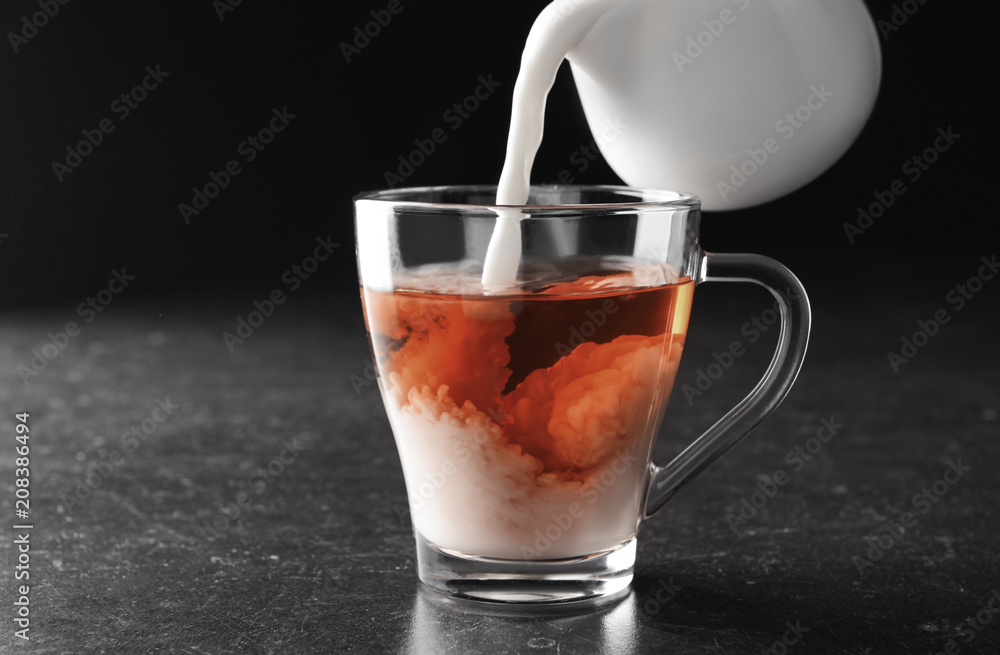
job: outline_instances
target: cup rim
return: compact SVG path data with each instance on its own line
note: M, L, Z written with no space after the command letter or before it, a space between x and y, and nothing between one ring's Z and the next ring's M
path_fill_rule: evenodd
M404 187L361 192L352 198L354 202L365 200L422 208L456 210L487 210L499 208L509 208L535 211L568 211L621 210L625 208L646 209L700 209L700 200L696 195L684 192L618 185L581 184L577 185L547 184L532 184L530 189L550 192L558 189L591 190L636 195L643 198L632 202L577 203L556 205L544 204L510 205L432 202L411 199L416 196L435 192L446 191L472 193L487 193L495 197L497 184L460 184L413 187Z

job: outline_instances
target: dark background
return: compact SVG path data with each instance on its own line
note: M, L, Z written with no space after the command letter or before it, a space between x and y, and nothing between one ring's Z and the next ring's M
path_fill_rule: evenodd
M244 2L221 18L208 0L195 3L69 3L15 54L6 39L0 51L0 181L0 301L6 307L43 304L71 307L106 284L110 269L123 267L138 278L125 303L208 295L245 299L270 288L283 271L307 255L316 236L330 234L344 247L308 284L307 293L345 292L352 312L357 310L350 198L359 191L386 187L384 173L442 122L443 111L475 90L477 75L491 75L503 85L406 182L410 184L495 183L500 174L520 49L535 14L546 3L478 3L473 16L461 2L403 2L404 10L348 64L339 47L385 3ZM856 292L890 295L902 287L935 299L965 277L996 240L988 194L995 171L995 115L991 4L961 5L931 1L883 42L884 82L874 115L853 148L828 173L795 194L754 209L705 216L702 243L710 250L759 252L779 258L802 277L806 285L837 284L844 298ZM562 169L572 169L578 182L621 183L602 162L577 175L570 154L591 141L568 69L564 68L550 97L545 139L534 168L533 180L553 182ZM901 164L933 143L937 129L951 126L963 137L852 246L841 227L900 175ZM285 107L298 117L188 226L176 208L236 155L237 145L265 125L274 107ZM117 128L60 183L50 165L107 116ZM140 81L148 64L171 74L126 120L119 121L108 105ZM37 5L19 0L0 8L0 26L11 31ZM875 20L890 18L891 2L868 2Z
M402 0L404 10L348 64L338 46L387 3L242 2L221 20L212 3L69 2L15 54L6 36L40 8L31 0L0 5L0 432L11 432L14 412L32 412L32 642L25 653L527 652L762 652L795 620L812 628L798 650L813 653L939 652L956 639L962 652L996 653L1000 623L995 617L970 645L961 632L1000 586L999 478L1000 354L996 278L959 312L945 297L995 253L996 5L908 0L919 10L883 42L883 86L874 114L855 145L832 169L801 191L756 209L705 215L701 237L706 250L763 253L788 264L809 290L814 320L808 356L797 383L780 408L747 439L659 512L642 531L632 595L610 610L577 617L498 618L444 609L417 583L403 477L379 394L371 379L354 262L351 198L360 191L385 187L384 172L443 123L442 113L490 74L503 85L410 177L407 184L495 183L500 174L519 55L528 29L544 2L518 3ZM772 304L765 292L748 286L708 284L697 291L684 357L654 460L665 463L747 393L766 368L777 330L751 346L739 327ZM550 118L532 178L549 182L569 168L581 183L618 183L601 163L579 174L569 157L591 140L567 69L548 99ZM940 127L962 138L852 246L842 226L899 177L902 163L931 145ZM341 247L243 344L230 353L221 338L328 234ZM737 536L726 518L831 417L846 426ZM284 107L297 117L188 225L176 208L237 155L237 146ZM868 571L857 571L854 561L956 458L973 469ZM136 278L43 369L26 381L18 371L120 270ZM179 409L107 476L96 474L123 433L147 421L163 397ZM9 528L0 539L0 652L13 651L13 548ZM50 165L107 117L116 129L60 183ZM896 373L885 356L941 308L952 318ZM704 394L690 399L681 392L737 338L748 353ZM109 107L156 65L170 75L123 121ZM291 440L305 453L260 492L247 476L274 461ZM13 524L14 457L0 444L0 524ZM253 503L213 537L204 531L244 491ZM894 2L868 2L875 20L889 18ZM666 582L683 587L670 604L655 599Z

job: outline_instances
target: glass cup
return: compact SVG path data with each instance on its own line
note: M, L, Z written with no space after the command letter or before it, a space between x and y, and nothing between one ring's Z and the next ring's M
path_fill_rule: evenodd
M804 287L783 265L761 255L705 253L698 243L699 199L680 193L607 186L534 186L527 205L496 207L494 186L456 186L385 190L357 195L354 206L359 276L368 335L382 396L404 472L416 545L419 578L430 587L454 597L504 603L587 603L625 593L632 579L638 528L669 498L728 451L776 408L795 380L806 352L811 315ZM771 290L780 308L781 330L771 366L748 396L664 467L651 463L651 452L680 361L695 285L715 281L753 282ZM480 282L487 250L498 217L518 220L522 249L515 282L486 288Z

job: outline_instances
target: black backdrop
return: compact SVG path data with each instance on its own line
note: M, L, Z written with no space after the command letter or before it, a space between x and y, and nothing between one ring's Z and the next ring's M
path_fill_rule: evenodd
M112 268L135 276L127 303L217 295L242 301L270 290L283 271L309 253L316 237L330 234L342 247L309 282L309 292L332 294L357 309L350 198L360 190L385 187L384 172L444 122L444 110L474 90L478 76L493 76L501 85L405 182L413 185L496 182L502 165L513 84L525 35L543 2L474 4L452 0L429 2L401 0L402 12L348 62L340 45L387 3L218 2L166 3L48 1L58 12L35 31L22 23L47 2L12 0L0 8L0 108L0 301L7 309L40 305L71 307L106 284ZM883 40L884 81L876 111L854 148L820 179L790 196L753 210L705 215L702 243L713 251L757 251L776 257L800 274L807 286L828 285L892 296L902 287L922 293L938 305L945 290L975 272L978 258L995 252L995 212L988 198L995 170L995 9L992 4L908 0L913 16ZM533 179L552 182L562 169L575 169L571 154L590 140L568 69L562 70L548 106L563 117L549 122ZM962 138L852 246L842 226L900 175L901 163L930 145L938 129L952 127ZM177 209L231 159L246 159L239 145L285 107L294 117L188 225ZM103 121L114 128L72 169L58 176L51 165ZM147 68L161 71L158 84L127 112L114 102L148 76ZM600 161L575 177L580 182L619 183L609 168ZM874 19L889 19L894 3L869 1Z

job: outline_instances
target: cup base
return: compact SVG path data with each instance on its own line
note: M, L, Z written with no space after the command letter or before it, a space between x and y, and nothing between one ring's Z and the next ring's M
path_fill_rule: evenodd
M420 580L435 590L455 598L513 606L536 605L597 604L617 597L627 591L632 579L636 552L636 538L632 539L606 551L583 557L559 560L507 560L470 556L437 547L424 538L419 532L415 532L418 572Z

